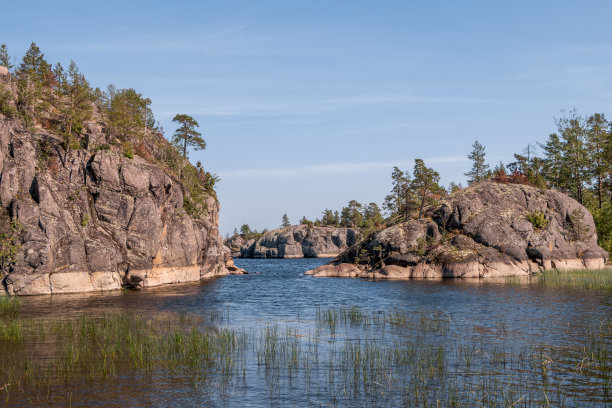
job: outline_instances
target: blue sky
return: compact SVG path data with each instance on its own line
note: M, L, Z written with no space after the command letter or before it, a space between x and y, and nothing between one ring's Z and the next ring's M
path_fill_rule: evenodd
M258 229L278 227L285 212L294 223L304 215L313 220L326 208L339 209L350 200L381 203L391 186L390 175L393 165L411 170L413 158L422 158L439 172L443 183L463 182L470 165L466 158L475 139L485 145L489 163L508 162L529 143L543 141L554 128L553 117L575 106L581 114L602 112L612 116L612 2L608 1L411 1L244 1L192 1L18 2L8 2L1 7L0 43L7 43L10 54L19 59L34 40L51 62L74 60L94 86L133 87L153 101L153 111L170 136L175 128L170 119L177 113L194 115L207 142L207 150L191 153L191 161L201 160L206 169L222 177L217 189L221 204L221 230L224 235L245 222Z

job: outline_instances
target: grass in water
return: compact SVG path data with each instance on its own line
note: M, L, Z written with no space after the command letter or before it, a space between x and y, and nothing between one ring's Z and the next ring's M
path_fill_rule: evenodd
M4 296L0 295L0 318L13 318L17 316L19 311L20 305L20 301L18 297L14 297Z
M579 289L596 290L612 291L612 269L602 269L600 270L582 270L566 271L552 270L543 272L537 280L537 284L544 287L562 287Z
M283 406L289 401L306 406L364 406L485 407L506 406L537 407L573 405L601 406L612 401L610 351L612 344L612 318L567 329L568 340L549 345L539 338L530 343L515 345L510 323L500 320L496 327L484 328L471 335L446 313L424 309L413 311L398 309L385 310L351 307L313 310L314 320L305 326L269 322L256 326L249 332L210 325L210 318L182 313L168 313L149 316L125 312L58 320L37 321L17 316L0 320L0 383L7 402L17 397L16 405L35 397L44 406L46 393L61 386L71 391L130 378L136 389L145 388L157 378L176 387L193 387L205 395L222 399L225 391L235 389L235 399L253 387L266 405ZM258 386L268 390L259 394ZM577 337L585 341L571 342Z

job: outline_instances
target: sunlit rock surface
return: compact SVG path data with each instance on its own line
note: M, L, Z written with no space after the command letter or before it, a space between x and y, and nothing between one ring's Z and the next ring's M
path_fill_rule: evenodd
M555 190L541 190L525 185L503 184L486 181L457 192L428 213L428 217L420 220L410 220L375 233L338 256L330 263L305 273L317 276L350 276L378 279L437 278L474 278L527 275L548 269L602 269L609 255L598 246L594 223L589 211L575 200ZM535 214L545 218L543 225L535 225L528 219Z

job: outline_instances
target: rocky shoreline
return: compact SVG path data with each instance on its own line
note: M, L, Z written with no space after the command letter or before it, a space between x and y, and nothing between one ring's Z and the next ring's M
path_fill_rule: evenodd
M142 288L245 272L234 266L229 249L224 246L218 227L219 204L212 192L203 201L204 212L198 216L191 216L184 207L191 193L174 174L157 164L153 158L146 160L137 154L130 157L124 153L120 144L103 129L105 125L98 116L86 123L81 145L66 152L62 138L40 126L27 128L20 120L0 115L0 222L7 244L16 251L1 279L1 291L11 295L37 295L117 290L123 288ZM150 135L162 149L169 145L162 135ZM14 81L11 89L6 73L0 81L15 93Z
M551 269L603 269L609 255L597 245L597 237L592 216L586 208L573 199L555 190L541 190L526 185L506 184L485 181L455 193L428 213L428 217L420 220L411 220L379 231L341 254L329 263L305 273L314 276L357 277L375 279L387 279L478 278L528 275Z
M302 225L297 225L266 232L259 238L246 241L239 236L235 236L225 241L227 246L231 248L233 256L243 258L282 258L286 259L299 258L333 258L358 242L361 236L359 229L347 228L325 227Z

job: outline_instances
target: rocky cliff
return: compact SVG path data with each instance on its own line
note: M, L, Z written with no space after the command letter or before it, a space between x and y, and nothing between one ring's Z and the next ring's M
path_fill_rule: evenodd
M99 117L86 124L81 144L67 153L60 137L40 126L27 130L23 124L0 113L0 221L5 237L13 236L17 254L9 260L3 247L2 289L11 295L31 295L115 290L124 287L149 287L163 284L183 282L241 271L235 267L218 231L219 205L213 193L204 198L205 211L197 217L190 216L183 207L190 193L177 177L159 165L150 157L146 160L138 154L129 159L113 137L105 132ZM158 142L165 147L168 143L158 134ZM3 246L11 244L5 238ZM8 86L6 75L3 82Z
M334 257L356 243L360 237L360 233L358 229L345 228L321 227L302 225L297 225L267 232L257 239L252 239L246 242L238 241L234 238L230 238L232 245L240 250L240 258L287 258L320 257Z
M548 269L603 269L608 254L597 245L597 238L592 217L589 211L573 199L555 190L544 191L525 185L503 184L486 181L453 194L436 208L430 211L425 219L408 221L379 231L343 253L328 264L305 273L317 276L340 276L385 279L466 277L474 278L498 276L526 275Z

